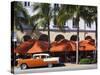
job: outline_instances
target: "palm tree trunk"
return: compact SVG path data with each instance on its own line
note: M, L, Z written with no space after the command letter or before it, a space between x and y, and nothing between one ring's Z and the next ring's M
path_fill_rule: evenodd
M34 25L32 29L31 33L32 35L35 30L37 26L38 25Z
M49 47L48 46L48 51L50 51L50 26L49 28L50 22L48 20L48 37L49 35L48 39Z
M77 16L76 20L77 24L76 22L77 26L77 42L76 45L77 43L76 48L76 64L80 63L79 62L79 16Z
M84 23L84 32L85 30L84 35L84 39L85 37L87 32L86 31L86 23Z
M76 64L78 64L79 60L79 38L77 37L77 41L76 45L77 43L76 48ZM77 36L80 36L79 35L79 26L77 29Z

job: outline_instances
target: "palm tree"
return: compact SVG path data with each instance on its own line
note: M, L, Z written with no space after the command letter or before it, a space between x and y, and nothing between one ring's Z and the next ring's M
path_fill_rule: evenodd
M61 29L61 26L65 25L65 22L73 17L76 10L76 7L72 6L74 5L69 5L61 4L60 7L58 14L56 17L58 28L60 26Z
M79 20L80 20L80 6L76 6L76 5L64 5L64 4L61 4L59 8L60 8L58 12L58 15L56 15L56 23L57 23L57 25L60 28L60 30L64 30L63 26L65 25L65 22L70 19L73 18L74 14L76 17L75 17L76 25L77 25L77 35L79 36ZM78 55L79 53L78 53L79 47L78 47L79 46L79 43L77 43L77 49L76 49L76 63L78 63ZM77 41L79 41L79 38L77 38ZM65 52L66 53L66 52ZM65 54L66 55L66 54ZM66 56L65 56L66 57Z
M76 25L78 26L77 29L77 34L79 37L79 21L80 17L84 19L84 20L87 24L87 26L91 27L91 24L95 21L97 27L97 12L96 7L90 6L77 6L76 15ZM78 59L79 55L78 57L79 47L79 43L77 43L78 49L77 47L76 56L76 63L78 63ZM78 41L80 40L78 39L77 39Z
M26 9L24 8L21 2L14 1L13 4L14 8L13 6L14 11L13 9L14 15L14 26L16 30L17 26L19 26L21 31L23 32L23 29L21 25L21 22L26 23L30 22L29 21L29 16Z
M95 20L95 24L96 22L97 14L97 10L95 6L81 6L80 12L81 10L82 17L87 24L88 27L91 27L91 25ZM84 12L85 12L85 13L84 14ZM97 25L98 24L96 24L96 25Z
M80 63L79 62L79 23L81 14L80 11L80 6L76 5L72 7L74 7L73 15L75 15L71 17L74 17L75 21L75 25L77 26L77 37L76 50L76 64Z
M95 27L96 27L96 30L95 30L96 32L95 32L95 37L96 37L96 48L97 48L97 7L96 6L89 7L90 11L89 11L89 14L92 14L88 16L90 17L90 20L92 20L90 21L92 23L95 22L95 24L96 26ZM94 54L94 60L95 58L97 59L96 57L97 57L97 50L93 52L95 52L95 54ZM92 21L92 22L91 21Z
M48 34L50 38L50 30L49 32L50 28L49 27L52 16L51 8L50 4L46 3L34 3L33 8L34 11L38 11L37 14L36 14L32 16L32 20L36 21L35 22L35 24L34 29L38 26L41 25L43 27L44 27L45 30L47 26L48 28L47 27L48 31ZM49 45L50 43L50 39L49 37L48 39ZM36 23L37 20L38 22ZM41 21L39 21L39 20L40 20ZM35 30L33 30L33 31L34 31Z

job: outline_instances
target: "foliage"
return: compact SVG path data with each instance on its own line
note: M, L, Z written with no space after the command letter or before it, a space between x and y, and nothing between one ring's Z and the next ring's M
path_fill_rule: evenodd
M17 26L19 26L22 32L23 30L23 29L21 25L21 23L23 23L28 24L29 22L29 20L30 16L29 16L27 11L23 6L21 2L19 2L15 1L14 4L14 25L16 28L17 30Z
M82 64L91 64L96 63L96 59L95 59L83 58L84 59L80 59L79 63Z

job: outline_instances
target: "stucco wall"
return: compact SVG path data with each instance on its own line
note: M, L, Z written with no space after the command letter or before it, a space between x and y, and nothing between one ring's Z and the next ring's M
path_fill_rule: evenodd
M60 32L50 31L50 38L51 42L54 41L55 37L59 34L65 35L64 36L66 39L70 40L70 37L73 35L77 35L77 32L64 32L66 33ZM96 38L95 33L96 32L91 32L83 33L85 32L80 32L79 35L80 40L84 40L84 37L89 35L90 36L94 39ZM47 31L40 31L43 32L41 33L48 34Z

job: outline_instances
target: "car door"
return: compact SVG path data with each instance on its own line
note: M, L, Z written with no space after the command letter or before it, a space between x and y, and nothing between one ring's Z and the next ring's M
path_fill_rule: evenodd
M40 58L41 58L40 61L40 66L47 66L48 64L49 63L43 60L47 58L47 56L45 55L41 55Z
M35 55L37 56L34 56L34 58L30 60L30 67L34 67L45 66L48 64L42 60L44 59L40 58L43 56L39 55Z
M39 56L34 56L34 58L29 59L26 61L29 68L30 67L38 67L39 66L39 62L40 58Z
M47 66L47 61L46 63L43 59L47 57L44 55L40 55L36 57L39 57L35 59L37 67L38 66Z

